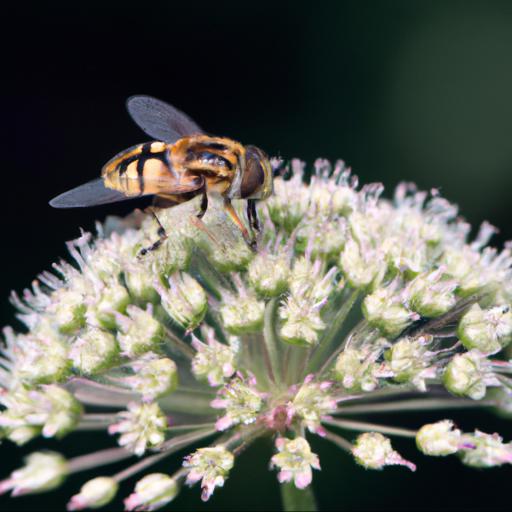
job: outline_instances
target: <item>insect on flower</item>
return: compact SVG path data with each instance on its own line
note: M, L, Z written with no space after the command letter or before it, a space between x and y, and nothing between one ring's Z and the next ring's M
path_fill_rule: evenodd
M127 109L132 118L143 131L156 140L133 146L121 152L103 166L101 177L63 193L51 200L50 205L57 208L84 207L110 203L143 196L154 196L154 208L165 208L187 201L201 194L200 210L193 221L200 224L208 206L208 192L219 193L223 198L226 212L240 230L245 240L251 248L256 249L256 234L260 230L255 201L269 197L273 189L273 171L269 158L263 150L251 145L244 146L233 139L206 135L197 124L186 115L169 104L148 96L131 96L127 102ZM250 234L231 203L232 199L247 199L247 216L252 233ZM150 246L141 250L142 255L159 247L167 235L154 210L150 209L160 227L158 240Z

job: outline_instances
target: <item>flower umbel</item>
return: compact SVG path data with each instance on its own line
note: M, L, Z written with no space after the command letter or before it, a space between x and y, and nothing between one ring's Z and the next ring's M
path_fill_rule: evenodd
M0 438L22 445L37 436L61 438L77 430L109 431L116 447L68 459L54 452L34 452L23 466L0 483L0 493L25 494L50 490L61 484L68 475L128 459L139 458L117 474L102 473L84 484L68 503L69 510L100 507L114 500L121 482L142 472L133 492L124 501L127 510L154 510L172 501L186 484L201 483L203 501L209 499L216 488L222 487L244 449L261 436L273 437L276 450L269 463L286 489L304 493L321 462L308 443L316 436L341 448L367 469L382 469L391 464L417 468L394 449L388 436L408 437L426 455L441 457L455 455L467 466L482 468L512 463L512 444L496 433L466 432L449 418L410 429L366 420L371 413L472 407L510 407L512 395L512 363L503 356L512 339L512 242L500 250L487 246L495 229L485 222L474 240L467 238L470 228L458 215L457 208L434 192L430 196L409 184L398 185L392 200L382 199L383 187L377 183L360 187L343 162L317 161L308 183L304 163L293 160L285 177L276 178L274 195L258 206L263 230L257 253L251 252L215 196L206 214L198 224L196 199L157 212L169 236L158 248L140 257L140 248L150 246L159 229L153 217L135 213L125 219L108 219L95 236L85 233L68 245L74 264L61 261L54 265L56 273L44 272L22 296L11 296L25 332L5 328L0 361ZM186 448L190 453L174 473L166 474L173 454ZM163 473L144 473L161 461Z

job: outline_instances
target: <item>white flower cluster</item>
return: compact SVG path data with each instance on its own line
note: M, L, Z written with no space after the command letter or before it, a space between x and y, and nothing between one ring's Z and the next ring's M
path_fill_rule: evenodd
M210 443L186 457L177 472L145 474L124 502L127 510L154 510L175 499L184 484L201 483L203 501L224 484L236 460L248 445L263 435L274 435L276 450L270 462L282 484L303 491L312 481L313 469L320 469L319 457L312 451L307 437L319 435L350 453L366 469L381 469L388 465L416 466L394 450L387 435L414 438L420 451L433 456L456 454L467 466L486 467L512 463L512 446L496 434L461 432L449 419L411 429L366 422L367 413L473 406L510 407L512 396L512 364L503 354L512 340L512 245L500 250L486 246L495 230L485 222L474 240L468 240L470 226L458 218L458 209L433 191L430 195L409 184L399 185L392 200L382 198L383 188L379 183L360 187L344 164L318 160L310 173L300 161L292 161L283 177L276 178L274 195L258 206L263 228L257 253L250 250L214 195L202 222L196 221L197 200L157 212L169 238L157 249L140 256L140 249L155 241L158 227L153 218L136 212L126 219L109 219L95 238L85 233L67 245L75 263L55 263L56 275L45 271L22 296L11 296L26 331L18 333L6 327L0 363L0 437L20 445L39 435L60 438L75 430L100 430L117 435L117 447L69 459L52 452L32 453L26 465L0 483L0 491L17 495L54 489L70 474L134 457L141 458L119 473L94 477L68 502L69 510L100 507L114 500L121 482L198 441Z

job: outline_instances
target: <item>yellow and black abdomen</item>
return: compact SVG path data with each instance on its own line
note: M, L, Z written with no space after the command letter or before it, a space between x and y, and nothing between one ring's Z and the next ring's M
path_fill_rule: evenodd
M134 197L143 195L158 194L172 181L176 181L177 177L173 171L169 157L169 151L171 146L162 142L149 142L132 147L120 153L110 160L102 169L102 176L105 187L119 191L129 197Z

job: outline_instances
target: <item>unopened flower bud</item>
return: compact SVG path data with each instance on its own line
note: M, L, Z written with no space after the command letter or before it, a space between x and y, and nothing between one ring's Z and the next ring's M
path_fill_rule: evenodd
M403 338L392 345L390 349L385 352L385 356L395 381L401 383L410 382L416 385L419 389L424 391L426 389L424 381L425 374L424 372L430 363L430 358L424 345L425 338L413 339Z
M131 295L137 299L140 302L144 303L149 302L153 303L157 302L159 296L154 287L155 274L153 269L141 264L130 262L123 274L126 285Z
M71 511L89 508L96 509L110 503L117 493L119 486L116 480L110 477L97 477L88 481L81 487L80 492L71 498L67 506L67 510Z
M304 252L309 249L313 258L319 258L325 261L336 261L346 241L347 235L346 223L344 219L337 219L327 221L323 220L308 223L299 229L297 236L297 251Z
M120 284L116 281L110 280L101 292L99 300L93 305L86 315L91 319L91 323L96 324L106 329L116 329L116 321L115 312L123 313L130 302L130 298L128 292L125 287Z
M220 313L226 330L230 333L236 335L251 333L259 331L263 324L265 306L264 302L257 299L257 297L248 292L237 296L226 295L220 309Z
M351 238L346 243L340 257L339 263L345 277L350 285L355 289L365 288L372 284L376 284L381 281L386 269L386 264L383 258L379 258L375 253L370 257L365 258L359 245L355 240Z
M317 301L309 297L297 294L288 296L286 300L279 310L279 315L283 322L280 329L280 337L286 343L307 347L315 346L318 342L320 332L324 330L326 326L321 317L320 312L326 301Z
M7 409L0 413L0 426L7 429L9 439L19 444L23 444L40 433L45 437L62 437L74 429L82 413L81 404L67 390L55 385L45 385L39 390L27 390L21 387L0 397L0 401Z
M135 362L131 365L134 371L134 375L124 380L133 390L141 394L144 402L152 401L161 396L172 393L178 386L178 370L175 362L168 358L159 358L157 359L144 359Z
M121 411L118 415L119 421L108 428L109 434L121 434L118 442L120 446L124 447L139 456L143 455L148 448L158 447L165 440L165 433L168 427L167 418L160 408L156 403L145 404L129 403L126 411Z
M16 366L16 373L21 380L31 384L39 384L59 382L65 379L70 374L71 366L68 356L68 348L61 338L55 334L46 334L37 336L32 334L20 335L17 339L17 343L19 351L17 355Z
M288 287L288 277L290 272L289 259L288 255L281 253L274 255L263 252L255 256L249 265L247 273L249 282L253 289L260 295L264 297L277 297L286 291Z
M81 334L74 340L69 352L69 358L73 363L73 367L80 373L86 375L90 375L111 367L117 362L119 353L119 346L114 336L109 332L103 329L91 327Z
M163 327L154 317L152 313L152 305L148 305L147 309L144 310L136 306L130 305L127 309L127 316L117 315L117 321L119 325L119 331L117 335L117 339L121 348L123 353L131 357L139 355L149 351L157 351L162 340L163 332Z
M184 459L183 466L188 469L186 481L187 485L192 485L200 480L202 490L201 497L202 501L207 501L210 497L216 487L222 487L227 476L234 464L234 455L222 446L214 446L216 447L200 448Z
M83 294L71 289L62 288L55 291L52 295L52 301L47 311L51 314L53 314L60 331L65 334L71 334L85 325L85 315L87 307L85 303Z
M486 310L482 310L478 304L474 304L465 315L461 318L458 328L457 333L464 346L469 350L474 349L486 354L494 354L509 344L512 339L512 312L508 306L499 306Z
M423 425L416 434L416 444L419 450L425 454L431 456L446 456L457 452L461 444L461 431L454 428L454 423L450 420L442 420L435 423Z
M55 452L34 452L25 458L25 466L13 472L9 478L0 482L0 494L10 491L12 496L18 496L47 491L57 488L64 480L68 474L68 466L66 460L59 454Z
M378 380L375 374L376 366L374 360L379 354L374 357L365 350L359 349L347 348L340 353L336 360L334 371L334 378L341 383L346 390L354 390L373 391L378 385Z
M482 356L475 351L455 355L446 367L443 377L444 384L447 390L455 395L468 397L474 400L480 400L485 396L486 390L486 384L484 380L484 374L481 365L481 360Z
M409 304L411 309L424 317L430 318L439 316L449 311L456 303L456 298L454 292L457 286L457 282L453 280L443 280L443 275L440 269L428 274L421 274L412 281L407 290L409 298Z
M398 452L394 451L388 438L377 432L367 432L358 436L353 448L353 452L356 462L368 469L374 469L379 470L388 465L402 465L407 467L412 471L416 470L415 464L402 458Z
M379 288L364 299L362 308L364 315L370 324L380 330L384 336L393 338L400 334L406 327L419 318L417 314L408 310L394 294L393 289Z
M318 456L312 452L309 444L306 439L302 437L298 437L292 440L280 437L276 441L276 447L279 453L275 454L271 460L271 467L275 467L279 468L278 479L280 483L293 481L295 485L298 489L304 489L312 482L312 468L320 471L320 464Z
M205 291L197 281L187 273L181 273L175 274L169 278L169 290L159 285L156 287L160 294L163 308L173 320L186 330L193 330L201 323L208 308L208 303Z
M124 500L125 510L130 511L137 511L141 510L150 511L157 510L173 500L178 493L178 486L175 480L171 477L162 473L153 473L147 475L137 482L133 493Z

